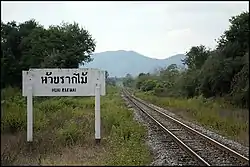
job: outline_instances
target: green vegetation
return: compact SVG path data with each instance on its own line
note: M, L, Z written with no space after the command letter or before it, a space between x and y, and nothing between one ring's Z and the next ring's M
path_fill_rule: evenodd
M149 164L151 159L149 151L144 141L144 137L146 133L145 129L135 121L133 119L132 111L127 109L116 87L108 86L107 95L101 98L101 118L102 128L101 126L102 138L101 145L98 147L94 145L94 98L78 97L80 98L64 97L58 98L58 97L42 99L35 98L34 103L34 141L33 145L28 145L26 141L26 102L25 98L21 96L21 91L13 88L7 88L2 91L2 97L5 102L1 107L2 111L1 128L2 147L1 152L2 165L39 164L72 164L95 165L145 165ZM80 154L78 150L82 150Z
M129 75L124 79L123 85L145 92L139 96L161 106L175 108L185 110L182 114L201 123L239 140L245 141L248 144L249 137L248 132L249 126L248 115L248 110L244 109L249 107L249 20L249 12L244 12L239 15L232 17L229 21L231 26L223 34L217 42L217 46L214 50L208 49L202 45L192 47L186 54L183 63L187 68L181 69L174 64L159 70L153 74L147 74L141 73L138 77L134 79Z

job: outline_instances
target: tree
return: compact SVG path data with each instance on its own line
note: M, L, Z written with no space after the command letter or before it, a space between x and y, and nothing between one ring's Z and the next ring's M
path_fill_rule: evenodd
M140 77L147 75L144 73L141 73L137 76Z
M170 65L166 68L161 70L160 73L160 80L164 81L164 84L167 89L171 88L173 87L175 83L176 77L178 77L179 73L179 71L176 64L172 64Z
M236 43L238 44L240 48L239 52L241 53L242 50L242 52L241 56L244 56L244 51L248 50L249 48L249 12L242 12L242 13L236 16L234 16L229 19L230 25L229 29L225 31L218 41L217 49L221 49L223 48L230 43Z
M127 75L126 73L126 78L132 78L132 75L128 73Z
M189 69L193 69L192 70L196 69L200 69L208 57L210 52L210 50L206 49L206 47L202 45L194 47L192 47L186 54L186 56L184 60L182 60L184 65L187 65Z
M68 23L64 23L59 26L51 26L47 29L40 25L34 20L30 20L19 24L13 21L6 24L2 22L1 29L1 84L2 88L9 85L16 86L21 86L22 76L22 70L27 70L30 68L78 68L79 64L83 64L92 60L90 56L95 51L95 41L87 30L80 28L77 23L70 24Z
M200 90L206 97L217 96L223 96L230 93L233 97L235 93L244 95L240 93L243 88L241 87L247 87L244 85L248 85L248 81L245 79L247 75L249 75L247 68L249 62L247 61L246 57L248 50L248 40L247 36L249 35L248 27L249 23L249 13L244 12L236 17L233 17L229 20L231 24L228 30L226 30L218 42L218 45L215 51L212 52L210 59L208 59L201 70L200 85ZM238 100L242 98L237 97Z
M146 73L140 73L137 78L137 79L135 83L136 88L140 89L144 82L149 79L152 78L152 75L150 78L150 74L149 73L145 74Z
M231 90L230 94L233 98L233 99L237 104L241 104L244 107L249 107L249 52L245 54L245 56L241 59L243 59L244 65L240 72L237 73L234 77L231 83Z
M91 61L91 55L95 49L95 42L94 40L87 30L81 29L77 23L72 24L64 23L60 26L50 26L49 29L37 29L30 34L29 38L23 39L23 45L27 47L23 50L26 57L33 57L33 60L37 60L31 63L35 66L39 66L42 62L43 67L47 67L72 68L78 68L79 64L84 66L84 62L88 62Z
M18 25L15 21L9 22L5 25L1 20L1 88L3 88L8 85L21 85L22 78L21 78L23 67L22 57L23 55L22 50L23 48L21 44L22 40L29 36L32 31L37 28L41 27L38 23L33 20L32 20L24 22Z
M108 79L109 75L108 71L105 71L105 79Z
M142 90L145 91L149 91L154 90L154 87L155 89L157 85L157 81L155 80L150 79L145 81L144 81L141 87Z
M128 87L132 87L134 81L131 74L126 74L126 76L123 81L123 85Z

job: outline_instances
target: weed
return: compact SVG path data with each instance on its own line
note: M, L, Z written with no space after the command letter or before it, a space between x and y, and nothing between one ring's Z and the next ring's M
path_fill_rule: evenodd
M78 126L73 120L71 120L67 122L64 127L58 130L58 136L61 141L62 139L62 143L66 144L67 145L73 145L82 137L80 128Z

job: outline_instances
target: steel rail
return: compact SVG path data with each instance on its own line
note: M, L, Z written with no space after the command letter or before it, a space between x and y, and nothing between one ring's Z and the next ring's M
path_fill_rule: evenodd
M148 104L140 99L132 95L126 90L123 92L126 93L128 97L130 97L140 103L141 103L151 109L159 113L165 117L166 117L176 123L188 130L190 132L194 134L198 135L218 148L230 153L232 155L238 158L241 162L246 163L247 166L249 163L249 159L246 157L237 152L230 148L209 137L194 129L187 125L172 117L153 107Z
M194 151L182 141L171 132L158 121L154 118L147 112L141 107L135 102L131 99L130 98L130 97L126 95L127 99L132 103L141 111L144 113L152 120L162 129L168 134L169 134L172 139L184 150L191 156L198 161L201 165L210 166L211 166L208 162L201 157Z

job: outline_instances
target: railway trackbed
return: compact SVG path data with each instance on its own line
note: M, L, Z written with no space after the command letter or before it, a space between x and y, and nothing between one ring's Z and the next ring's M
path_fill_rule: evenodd
M249 159L237 152L232 149L209 137L201 133L187 125L172 117L164 113L158 109L137 98L132 95L126 90L121 90L125 96L131 104L132 104L141 111L151 120L159 127L169 136L170 136L176 145L178 145L183 151L175 153L177 154L188 154L188 157L183 160L186 161L189 166L191 161L191 165L214 166L214 165L219 166L249 166Z

